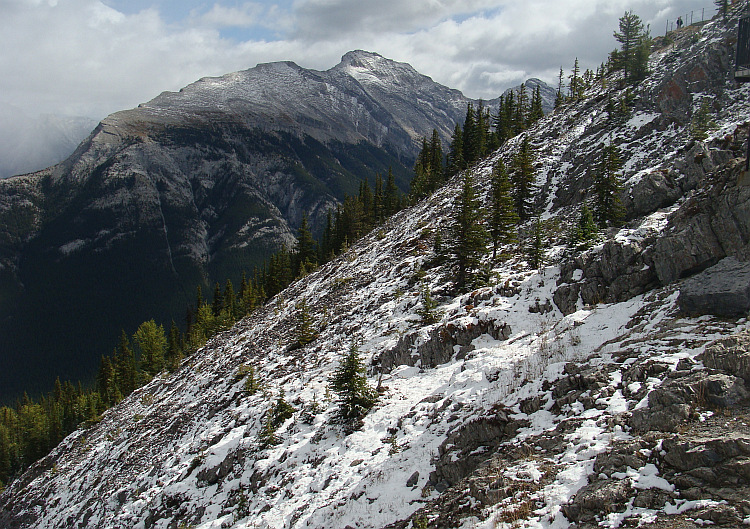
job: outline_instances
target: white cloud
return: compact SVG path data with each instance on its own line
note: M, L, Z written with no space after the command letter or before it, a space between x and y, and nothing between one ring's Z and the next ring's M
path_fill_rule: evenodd
M611 34L624 10L631 9L654 27L654 34L663 31L665 20L703 6L696 0L425 0L366 2L358 0L300 0L269 4L260 0L233 4L217 2L204 9L194 2L195 10L180 15L165 11L167 3L125 14L99 0L0 0L0 101L17 105L28 112L64 112L100 118L111 112L149 100L164 90L176 90L198 78L252 67L259 62L291 60L303 66L327 70L349 49L367 49L410 64L439 82L460 89L472 97L490 98L533 75L554 83L560 66L569 71L577 56L583 68L596 67L616 45ZM226 28L248 32L243 38L221 38ZM255 32L261 29L273 30L273 35Z

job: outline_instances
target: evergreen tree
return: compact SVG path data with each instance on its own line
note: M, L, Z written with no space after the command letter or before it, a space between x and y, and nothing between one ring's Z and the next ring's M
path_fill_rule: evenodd
M534 182L535 178L534 161L534 155L529 141L528 136L523 136L519 150L512 159L511 176L511 181L513 185L513 197L517 215L522 222L528 220L533 214L536 188Z
M295 410L293 406L286 402L284 390L282 388L274 405L267 413L264 424L259 434L259 440L261 447L266 448L279 443L280 441L276 433L277 430L283 423L294 415Z
M329 379L329 387L337 396L336 400L338 404L337 418L339 422L352 429L356 429L360 424L362 419L377 401L377 393L368 385L365 373L365 368L356 345L352 345L349 350L342 358L339 365Z
M219 316L224 307L224 300L222 292L218 281L215 285L213 297L212 308L214 316L217 317Z
M539 84L535 88L534 93L531 104L528 117L530 125L538 121L544 117L543 102Z
M303 214L301 223L298 232L294 258L295 272L295 277L299 277L314 269L317 265L317 252L316 244L309 226L307 214ZM369 186L364 182L364 187L369 191ZM370 203L370 212L372 207Z
M245 381L243 385L244 391L250 395L254 395L261 389L261 385L259 380L256 374L254 366L251 365L247 370L246 375Z
M432 191L438 189L445 181L444 176L445 172L444 163L444 158L441 139L437 130L433 129L431 140L429 145L430 151L430 164L431 172L430 187Z
M544 264L545 250L544 232L541 220L537 218L534 223L532 228L531 239L527 252L529 263L532 269L541 269Z
M432 297L429 287L426 282L423 281L420 290L420 306L417 310L422 325L428 325L436 323L440 320L440 316L437 311L438 304Z
M694 114L691 120L690 127L690 131L694 139L702 141L706 140L709 136L708 131L716 128L717 126L711 115L712 105L710 98L704 98L701 102L699 109Z
M652 44L652 40L647 29L641 36L641 38L636 49L633 64L631 70L631 82L637 82L643 80L648 76L648 61L650 56Z
M460 125L458 122L455 126L451 141L450 147L447 159L446 175L450 177L456 175L467 167L463 152L463 132Z
M168 335L167 345L165 359L166 368L171 372L176 371L179 366L182 359L182 350L180 332L174 321L172 321Z
M300 347L307 345L316 339L318 335L317 331L315 329L314 321L310 313L309 308L305 302L299 302L296 307L297 311L296 316L296 345Z
M473 105L470 101L467 105L467 109L463 129L463 156L467 166L471 166L475 161L479 159L479 155L477 141L477 133L476 114Z
M384 192L382 176L377 172L376 177L375 190L373 198L373 217L376 224L381 224L384 220Z
M528 94L526 90L525 83L522 83L519 88L517 94L515 108L515 113L513 119L513 131L514 135L518 135L525 130L528 120Z
M570 79L569 89L570 91L570 98L574 100L581 99L583 94L582 86L582 82L580 76L580 71L578 58L576 57L573 70Z
M580 250L589 248L597 236L597 226L594 220L593 214L586 201L584 200L581 205L579 218L574 228L573 234L571 238L574 247Z
M485 108L482 100L480 100L476 111L474 137L473 144L475 145L476 157L476 161L487 155L489 130L490 126L490 119L487 110Z
M430 189L431 171L432 173L429 148L426 138L422 138L422 148L415 163L414 170L414 175L411 182L409 196L411 202L415 203L420 199L428 195Z
M152 319L141 324L134 334L133 339L140 353L141 370L148 379L159 373L164 367L164 355L166 347L166 338L163 326L159 325Z
M324 263L330 261L335 254L335 238L333 216L332 209L327 210L326 222L320 247L320 251L319 262ZM380 220L382 217L382 193L377 193L377 183L383 183L379 173L376 178L376 193L374 199L374 209L376 217Z
M499 103L497 115L495 116L494 121L495 136L497 139L498 144L502 145L511 135L511 131L512 127L505 113L506 97L505 95L501 95L499 99ZM512 91L508 96L512 98Z
M554 105L555 109L561 106L565 101L565 97L563 93L563 78L564 74L562 65L559 72L558 81L558 86Z
M224 306L223 310L225 313L225 317L233 322L236 320L237 306L237 300L231 280L227 279L223 292L223 302Z
M121 397L117 388L115 370L111 360L108 356L101 356L100 365L96 380L96 386L104 404L108 407L114 405Z
M123 397L127 396L135 390L137 386L137 374L135 356L128 337L124 330L122 330L115 356L115 374L116 380L119 390Z
M493 168L491 187L491 202L489 218L489 230L493 245L492 260L496 259L498 246L516 242L516 227L520 219L515 210L513 198L511 194L512 187L504 163L499 159Z
M476 276L481 267L481 259L485 252L488 236L487 232L482 223L483 215L479 202L474 189L474 181L471 171L465 171L458 205L453 222L451 252L457 272L457 289L462 290L467 287L471 288L478 283L480 278Z
M400 194L398 188L395 183L395 179L391 167L389 167L384 194L384 214L386 218L399 211L400 207ZM356 237L349 240L352 242L360 237L361 233L357 233Z
M291 257L289 252L285 247L270 257L268 267L266 276L265 289L269 297L276 295L289 285L292 281L294 276L292 270ZM353 200L350 196L346 198ZM214 315L217 315L214 309Z
M601 158L594 176L594 191L595 195L594 208L594 216L599 226L603 228L610 224L617 225L622 220L623 212L619 195L623 191L619 171L623 167L618 148L611 143L603 149Z
M642 62L644 59L644 49L641 47L648 38L648 33L639 17L630 11L627 11L619 21L619 32L614 32L614 38L621 44L621 48L619 52L611 57L617 69L622 69L624 73L625 82L631 82L640 80L642 75L646 72L646 65ZM645 60L647 61L649 55L645 54Z

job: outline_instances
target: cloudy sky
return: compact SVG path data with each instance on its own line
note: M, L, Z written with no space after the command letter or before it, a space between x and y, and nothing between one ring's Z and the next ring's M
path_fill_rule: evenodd
M554 83L561 65L568 72L577 56L583 68L595 68L617 44L611 35L624 11L632 10L651 26L652 35L663 35L668 21L674 21L678 15L710 18L714 12L713 0L285 0L278 2L227 0L210 1L186 0L0 0L0 103L12 104L31 114L47 112L102 118L110 113L149 100L165 90L176 90L204 76L215 76L271 61L291 60L305 67L325 70L337 64L344 53L355 48L374 51L392 59L407 62L440 83L462 90L467 96L490 98L532 76Z

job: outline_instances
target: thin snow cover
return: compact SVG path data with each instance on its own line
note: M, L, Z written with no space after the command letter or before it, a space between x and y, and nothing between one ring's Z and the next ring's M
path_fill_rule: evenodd
M60 246L59 251L64 255L68 255L84 247L87 243L87 241L81 239L77 239Z
M568 528L562 509L592 477L595 458L617 442L631 439L623 419L632 409L648 406L648 393L661 383L657 377L625 384L621 371L637 359L651 359L675 369L680 360L696 358L710 341L750 326L749 322L683 317L677 312L677 287L667 286L619 303L601 303L564 315L553 302L565 256L560 232L542 270L531 270L521 254L493 266L489 285L468 293L454 294L450 266L431 263L435 232L449 234L460 176L419 204L398 214L353 245L347 252L297 282L184 361L177 373L158 377L106 412L99 424L72 434L50 455L55 467L38 471L24 489L39 529L65 527L70 519L85 520L89 527L174 527L182 524L199 528L378 528L408 517L439 495L430 479L447 436L501 408L523 425L497 452L504 453L565 426L558 452L521 458L496 471L505 478L529 484L535 509L517 527ZM567 209L554 202L570 182L587 177L587 167L603 142L617 141L624 158L626 187L666 165L689 140L685 129L650 130L659 115L643 111L613 131L604 126L604 98L591 98L565 106L558 115L545 117L529 131L537 153L537 184L546 187L542 205L543 219L563 223ZM334 421L337 406L327 381L349 348L357 346L367 367L369 385L380 388L380 400L354 432L347 432ZM278 63L224 78L203 80L184 90L195 94L194 103L231 104L230 97L255 97L254 91L306 82L290 64ZM569 366L584 365L603 368L606 394L587 407L582 396L554 408L551 387L565 376ZM481 325L506 326L510 333L500 339L484 333L437 365L423 364L419 350L434 334ZM675 204L622 227L615 236L618 242L636 245L664 232ZM678 500L659 511L633 507L603 518L602 527L617 527L630 516L646 524L660 514L676 514L708 504ZM638 489L674 490L651 463L616 475ZM282 397L296 410L276 431L278 443L264 447L259 438L270 408ZM486 200L493 163L502 158L508 164L521 142L519 135L474 169L477 185ZM296 318L304 302L318 328L318 338L303 348L294 348ZM497 518L515 507L511 500L487 507L481 517L466 518L462 527L487 528L504 526ZM428 287L439 301L439 322L423 326L419 314L421 289ZM717 117L720 131L747 109L738 91L736 102ZM413 345L401 364L384 370L382 361L408 338ZM251 395L244 388L243 367L253 366L263 388ZM149 110L170 112L168 93L151 102ZM539 397L537 411L522 412L523 401ZM652 72L665 64L667 53L653 59ZM364 81L361 65L349 68ZM217 89L200 92L201 83ZM277 75L282 84L269 83Z

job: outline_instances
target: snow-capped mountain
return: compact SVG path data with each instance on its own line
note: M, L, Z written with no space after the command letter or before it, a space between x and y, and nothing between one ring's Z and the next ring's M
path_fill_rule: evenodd
M160 376L105 413L101 422L76 432L0 494L0 524L10 528L108 527L117 528L360 528L631 527L653 523L655 527L741 526L750 523L747 501L750 436L748 402L750 334L747 265L740 262L750 256L750 188L736 185L744 165L750 88L736 85L728 72L736 28L719 19L700 28L685 28L657 46L650 59L651 76L636 87L629 117L614 122L606 103L626 96L615 75L525 131L537 151L536 182L542 190L538 203L549 244L543 269L531 270L520 252L493 266L489 285L461 295L452 294L452 270L432 253L437 232L448 238L461 175L418 205L401 212L352 246L348 252L297 282L186 360L175 374ZM583 252L568 249L566 233L575 221L602 145L616 144L624 159L626 225L608 230L598 244ZM331 420L337 407L327 389L332 372L353 344L359 348L368 366L369 384L379 387L380 399L357 430L349 433ZM486 202L493 164L512 158L522 141L517 136L472 170ZM276 431L278 443L265 446L259 440L268 411L281 396L296 410ZM296 319L302 302L310 309L319 337L302 348L293 347ZM426 286L438 300L439 321L425 325L418 314ZM697 139L694 116L705 100L718 102L710 109L714 124ZM704 295L716 277L724 281L730 272L746 282L715 294ZM252 395L243 389L251 365L263 388ZM716 301L731 291L729 309L745 304L739 313L726 313Z
M366 51L346 53L340 64L324 72L304 69L291 62L267 64L215 78L204 78L175 93L166 92L134 109L118 112L104 119L69 158L50 169L0 182L0 314L0 400L14 399L27 390L48 391L57 375L74 380L89 378L102 354L110 350L122 328L132 331L144 319L181 321L198 285L210 290L216 282L239 281L243 269L250 273L275 251L294 244L294 233L305 214L317 232L323 229L328 211L349 195L356 195L363 179L374 185L377 172L385 177L391 167L397 184L406 193L422 138L438 128L446 142L456 122L464 120L468 98L421 75L410 66ZM48 332L39 334L38 325L47 326Z

